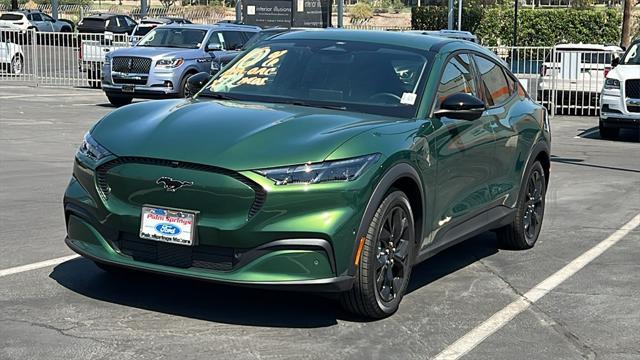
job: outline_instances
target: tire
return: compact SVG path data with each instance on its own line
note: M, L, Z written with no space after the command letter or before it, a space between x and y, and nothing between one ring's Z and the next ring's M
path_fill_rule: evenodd
M181 98L186 98L191 96L194 94L190 94L190 93L187 89L187 85L189 78L196 74L194 73L187 73L183 78L181 82L180 83L180 89L178 95Z
M599 129L600 135L602 139L615 139L618 137L619 133L619 128L615 128L605 127L601 119L599 122Z
M540 162L536 160L528 170L523 184L520 193L517 204L516 215L512 223L500 228L496 232L499 246L504 249L519 250L531 249L535 244L538 238L544 217L546 189L546 176L543 168Z
M18 54L16 54L12 59L10 64L9 65L9 72L14 75L19 75L22 73L24 66L24 61L22 57Z
M133 99L134 98L130 96L116 95L107 95L107 97L110 103L115 106L119 107L127 105L131 103Z
M354 286L351 290L341 294L340 301L343 308L348 312L368 318L380 319L393 314L398 308L407 288L415 255L416 244L415 237L415 226L411 207L408 198L402 191L394 190L388 194L377 209L369 226L356 270Z

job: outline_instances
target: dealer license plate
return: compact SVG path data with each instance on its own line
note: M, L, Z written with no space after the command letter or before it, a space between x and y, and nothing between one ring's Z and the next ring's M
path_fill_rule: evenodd
M194 244L194 236L195 230L196 212L174 209L146 206L142 206L142 213L139 237L145 239L190 246Z

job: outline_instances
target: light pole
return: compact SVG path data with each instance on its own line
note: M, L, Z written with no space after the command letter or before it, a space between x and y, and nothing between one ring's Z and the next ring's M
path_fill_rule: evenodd
M513 42L512 46L517 46L517 38L518 22L517 24L518 16L518 6L519 0L514 0L515 7L514 10L514 15L513 34Z
M453 30L454 28L453 24L454 20L454 0L449 0L448 3L448 22L447 29L449 30Z
M462 14L463 4L463 0L458 0L458 31L461 31L462 27L461 28L462 22Z

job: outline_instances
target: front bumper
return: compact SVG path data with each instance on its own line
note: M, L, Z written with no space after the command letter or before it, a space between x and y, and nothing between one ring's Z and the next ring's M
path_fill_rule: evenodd
M129 83L125 84L126 80L122 77L118 82L113 79L118 78L118 74L112 73L110 65L105 63L102 68L102 88L107 94L128 95L135 97L153 98L160 97L174 96L179 93L181 80L181 75L177 70L172 72L157 72L152 68L148 74L141 74ZM126 76L131 74L120 74Z
M224 204L227 212L216 215L214 209L202 209L206 214L199 218L197 228L199 240L195 246L165 244L137 238L140 210L136 205L123 203L117 195L123 184L113 183L112 197L107 200L99 194L101 177L94 177L95 172L76 161L73 177L65 193L64 202L67 231L67 245L77 253L98 262L146 271L244 286L278 288L307 291L336 292L348 290L353 284L353 251L356 241L355 232L362 218L373 179L359 179L345 186L334 183L320 184L311 191L302 186L275 187L272 182L256 174L237 173L243 176L253 176L252 181L260 182L267 192L266 199L258 211L249 218L234 215L235 203ZM156 205L171 207L171 203L161 202ZM120 173L127 170L127 166L120 166ZM173 266L175 260L182 264Z
M600 121L603 127L622 128L640 128L640 112L635 112L629 111L630 108L637 107L640 111L640 105L636 104L635 100L627 99L621 95L619 91L604 90L601 99L601 104Z

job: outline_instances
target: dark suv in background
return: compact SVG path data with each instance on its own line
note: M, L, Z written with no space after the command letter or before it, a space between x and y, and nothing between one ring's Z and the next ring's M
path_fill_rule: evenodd
M122 33L132 34L134 28L138 25L137 22L130 17L125 15L117 14L102 13L100 14L95 14L85 17L78 23L77 30L81 33L102 33L109 32L117 34L124 34Z

